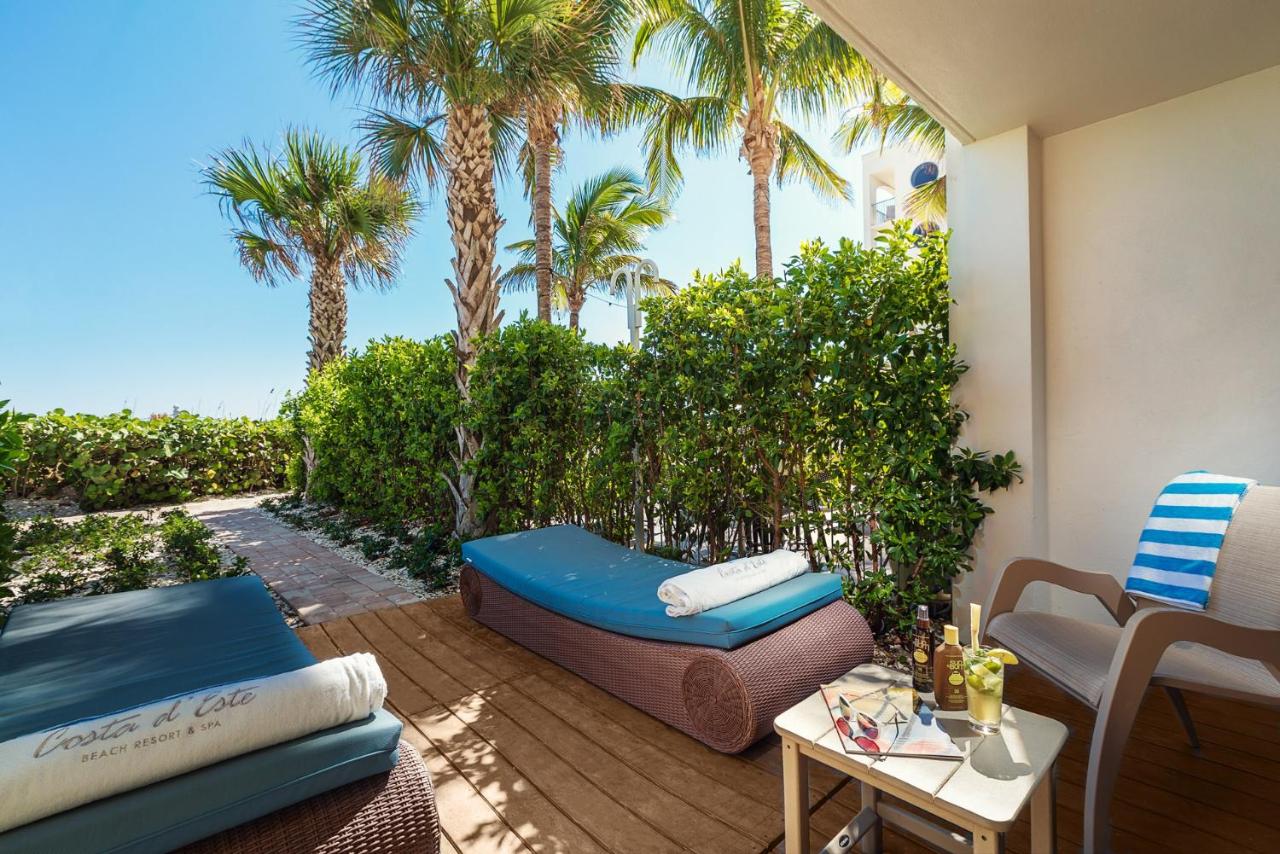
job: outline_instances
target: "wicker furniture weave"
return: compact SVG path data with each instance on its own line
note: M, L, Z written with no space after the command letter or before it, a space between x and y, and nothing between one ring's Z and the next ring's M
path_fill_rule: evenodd
M461 594L468 613L479 622L590 681L615 696L720 751L731 754L742 751L771 731L774 717L814 691L817 685L839 676L871 659L873 644L870 630L858 611L843 601L831 603L783 628L733 650L658 641L625 636L583 624L535 605L501 586L469 564L461 573Z
M392 771L348 784L180 849L183 854L360 854L438 854L440 847L438 818L434 793L426 766L415 748L403 740L399 746L399 762Z

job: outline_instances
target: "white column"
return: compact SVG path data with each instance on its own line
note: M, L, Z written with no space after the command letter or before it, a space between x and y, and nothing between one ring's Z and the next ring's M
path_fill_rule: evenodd
M983 600L998 570L1013 556L1048 556L1046 465L1044 335L1041 216L1041 142L1026 126L967 145L948 139L948 218L953 234L950 246L950 267L955 304L951 314L951 337L970 369L957 388L956 399L971 415L961 440L970 447L997 452L1013 449L1022 465L1024 483L984 498L997 511L987 519L976 543L975 572L956 580L957 604ZM1027 595L1035 608L1047 604L1046 592L1034 588ZM967 620L968 608L956 607L957 619Z

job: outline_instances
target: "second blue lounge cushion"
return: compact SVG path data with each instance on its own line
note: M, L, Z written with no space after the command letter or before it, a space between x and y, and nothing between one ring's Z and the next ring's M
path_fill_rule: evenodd
M316 660L281 617L270 595L256 575L16 607L0 636L0 740L147 703L163 697L216 685L288 672L313 664ZM383 709L367 719L259 750L76 808L0 834L0 853L36 851L148 854L167 851L353 781L389 770L396 764L401 723Z
M517 595L558 614L617 634L726 649L733 649L772 632L842 597L840 577L830 573L808 573L729 604L689 617L670 618L657 595L658 586L666 579L690 570L689 565L638 552L605 540L571 524L476 539L463 545L463 557L478 570Z

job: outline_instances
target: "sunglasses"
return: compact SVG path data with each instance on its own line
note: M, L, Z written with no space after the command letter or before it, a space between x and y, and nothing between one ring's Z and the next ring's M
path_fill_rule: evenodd
M855 697L849 697L843 694L839 696L841 715L835 722L836 727L842 736L849 739L860 749L869 754L878 755L882 752L876 740L880 734L881 724L873 717L853 708L852 703L881 692L875 691ZM904 722L895 709L893 718L885 723L895 725ZM856 725L858 732L854 732L854 725L849 724L851 718Z

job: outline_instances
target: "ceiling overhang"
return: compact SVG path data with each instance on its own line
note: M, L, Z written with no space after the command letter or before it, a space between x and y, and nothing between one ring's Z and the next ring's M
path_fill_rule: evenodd
M912 95L965 144L1028 124L1039 136L1050 136L1280 64L1280 2L1276 0L894 0L805 0L810 7L884 73Z

